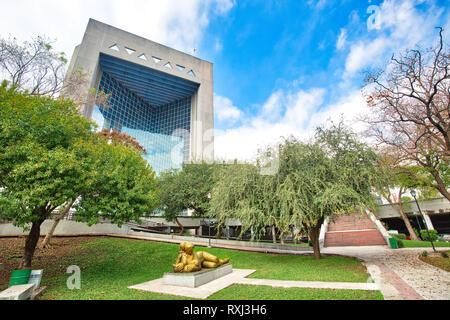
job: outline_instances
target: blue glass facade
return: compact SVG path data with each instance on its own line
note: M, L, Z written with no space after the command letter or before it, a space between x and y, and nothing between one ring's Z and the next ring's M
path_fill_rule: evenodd
M124 132L135 138L147 151L146 159L155 171L159 173L171 168L180 168L183 162L189 161L191 122L191 95L162 105L153 105L126 87L107 72L103 71L99 85L99 89L111 95L108 109L96 106L91 118L98 123L100 129L112 129L120 132Z

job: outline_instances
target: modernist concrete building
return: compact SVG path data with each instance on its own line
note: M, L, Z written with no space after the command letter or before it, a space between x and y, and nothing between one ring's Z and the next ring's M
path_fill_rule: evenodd
M89 87L101 90L111 95L109 108L103 108L94 104L82 106L83 115L99 123L99 130L110 129L126 133L135 138L147 151L146 159L157 173L172 168L180 167L182 162L193 161L210 160L214 159L213 112L213 64L190 55L94 20L90 18L82 43L75 48L66 77L70 77L74 70L80 69L89 74Z

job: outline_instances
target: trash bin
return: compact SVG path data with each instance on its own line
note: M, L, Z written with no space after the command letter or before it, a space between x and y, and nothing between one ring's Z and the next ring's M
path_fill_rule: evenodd
M398 249L398 244L396 239L394 238L390 238L389 241L392 249Z
M31 269L27 269L25 270L13 270L10 280L9 286L11 287L11 286L27 284L29 280L30 275L32 270Z

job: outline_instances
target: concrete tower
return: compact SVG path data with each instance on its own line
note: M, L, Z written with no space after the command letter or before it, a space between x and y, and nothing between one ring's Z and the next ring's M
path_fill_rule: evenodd
M113 129L120 132L124 132L135 138L148 152L145 157L157 172L180 166L182 162L214 160L214 141L213 130L214 126L213 105L213 67L211 63L97 21L90 18L82 43L75 48L66 78L78 69L88 74L89 79L85 89L94 88L110 94L110 105L107 109L94 104L81 106L83 115L97 122L100 129Z

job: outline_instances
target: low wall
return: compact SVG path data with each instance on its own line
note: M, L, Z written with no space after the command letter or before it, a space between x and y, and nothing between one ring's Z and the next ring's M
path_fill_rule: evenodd
M286 245L267 243L240 241L221 239L212 239L197 237L180 236L164 234L141 232L133 231L129 226L125 225L120 228L115 225L108 223L97 224L90 227L86 224L67 220L61 220L54 232L54 236L88 236L99 235L97 236L120 235L137 236L141 238L148 238L148 240L175 242L189 241L205 245L227 246L254 248L291 251L311 251L311 248L297 245ZM10 237L27 235L28 231L24 232L22 228L15 227L10 224L0 224L0 237ZM41 236L45 236L52 224L53 220L46 220L41 227Z
M54 235L58 236L59 235L65 236L70 235L86 235L109 234L126 234L130 231L129 227L125 225L121 228L109 223L102 223L94 225L90 227L86 224L73 221L66 220L62 220L57 226L55 230ZM0 236L16 236L27 235L28 231L23 232L23 228L16 227L9 223L7 224L0 224ZM54 220L46 220L41 226L41 236L45 236L49 230Z

